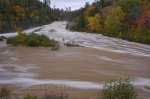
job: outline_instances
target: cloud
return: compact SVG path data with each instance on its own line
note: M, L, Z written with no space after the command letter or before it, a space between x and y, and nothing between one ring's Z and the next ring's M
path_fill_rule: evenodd
M84 6L86 2L92 3L94 0L51 0L51 6L52 8L55 4L56 8L66 9L64 8L68 7L71 7L72 10L78 9ZM42 1L43 0L41 0L41 1Z

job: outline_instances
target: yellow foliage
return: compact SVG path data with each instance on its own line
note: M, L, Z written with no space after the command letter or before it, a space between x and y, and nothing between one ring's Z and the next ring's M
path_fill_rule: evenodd
M14 9L14 11L17 17L15 18L16 22L20 17L25 17L25 12L23 7L19 6L15 6Z
M100 23L101 21L101 16L99 14L95 14L95 16L87 18L88 22L87 29L91 32L100 32L102 29L102 27Z
M24 32L23 28L19 27L17 27L16 30L19 36L20 35L23 33L23 30Z
M121 33L120 28L122 27L125 16L125 14L122 10L121 7L115 7L111 10L113 11L108 15L107 16L105 22L105 30L110 33L113 34L118 34L120 31Z
M84 16L90 16L90 14L94 11L94 7L91 5L90 4L87 8L87 9L84 14Z
M23 29L24 28L18 27L16 28L18 35L20 41L24 41L26 37L26 35Z
M37 20L39 20L40 16L39 18L39 14L38 10L32 10L34 11L30 14L30 18L31 18L36 21Z

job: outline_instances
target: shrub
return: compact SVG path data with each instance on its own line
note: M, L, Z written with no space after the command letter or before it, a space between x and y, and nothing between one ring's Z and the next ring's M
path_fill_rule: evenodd
M13 36L15 37L9 37L7 40L7 44L12 44L13 46L20 45L20 44L19 40L17 36Z
M12 44L14 46L20 45L24 45L27 35L25 34L21 34L23 35L19 35L7 38L7 44Z
M70 47L79 47L78 43L77 45L74 41L72 42L70 42L64 43L65 46Z
M47 94L41 99L68 99L68 95L66 94L60 93L62 94L55 95L51 94Z
M136 99L137 96L134 89L133 85L130 81L129 79L121 79L117 80L114 80L109 82L104 85L104 89L102 91L103 95L103 99Z
M23 98L24 99L37 99L37 96L28 95Z
M25 44L32 47L39 46L40 46L40 42L39 37L37 34L31 33L33 34L28 35L25 41Z
M40 37L41 46L47 47L52 46L50 44L50 40L47 36L42 34Z
M9 89L6 88L2 88L0 91L0 99L9 99L10 95L10 93Z
M34 34L36 33L32 33L28 35L23 34L19 36L9 37L7 40L7 44L11 44L15 46L18 45L25 45L33 47L42 46L47 47L51 47L53 51L54 50L58 50L60 46L59 47L59 42L52 39L50 39L45 35L41 34L43 35Z
M59 43L56 43L55 46L52 46L51 49L53 51L59 50L60 46L59 47Z
M53 47L59 47L59 42L54 40L55 39L50 39L50 46Z

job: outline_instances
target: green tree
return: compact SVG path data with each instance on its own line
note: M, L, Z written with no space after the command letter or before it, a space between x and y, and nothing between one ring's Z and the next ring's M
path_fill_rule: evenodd
M125 14L122 10L121 7L116 7L114 8L113 8L111 13L107 16L106 15L105 26L105 31L106 35L113 36L118 36L121 31L122 33L122 26L125 18Z
M139 16L141 12L146 4L148 4L147 1L148 0L116 0L118 5L119 5L126 14L126 19L129 24L133 24L131 23L135 21L135 20L138 16L138 14Z
M44 1L44 5L46 5L50 6L51 2L50 0L44 0L43 3Z

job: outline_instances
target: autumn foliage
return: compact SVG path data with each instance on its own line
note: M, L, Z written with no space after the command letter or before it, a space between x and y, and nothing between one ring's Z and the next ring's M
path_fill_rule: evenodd
M62 14L64 12L59 9L53 9L49 6L50 2L47 2L50 0L44 0L45 2L43 3L39 1L41 0L0 0L0 33L2 33L16 31L17 27L21 27L25 29L36 26L47 24L57 20L60 20L63 15ZM61 14L61 17L60 15Z
M125 39L131 41L148 44L150 44L150 2L147 0L96 0L95 2L90 5L91 4L86 4L85 7L77 11L71 13L73 14L72 19L69 24L71 30L84 31L94 33L100 33L107 36L115 37Z

